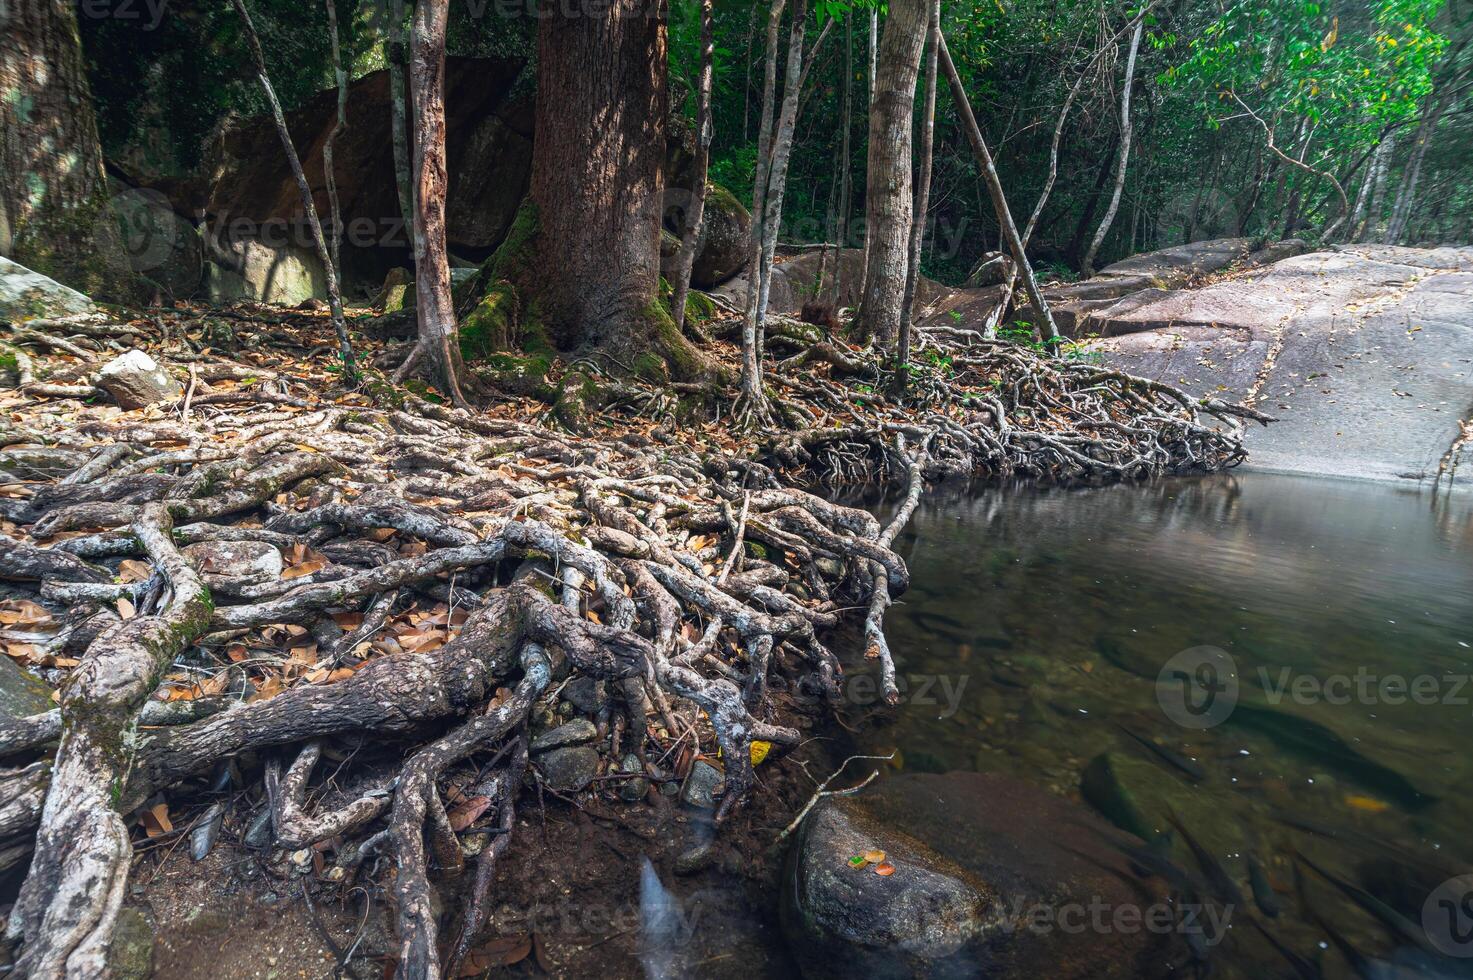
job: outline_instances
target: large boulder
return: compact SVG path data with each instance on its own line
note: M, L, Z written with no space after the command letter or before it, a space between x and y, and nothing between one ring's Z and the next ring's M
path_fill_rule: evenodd
M314 249L305 244L306 235L296 233L298 227L283 221L261 229L265 239L253 237L214 239L209 242L209 261L205 262L204 293L209 302L220 304L243 300L294 306L308 299L327 297L325 271Z
M708 188L705 202L702 233L691 275L692 284L701 289L710 289L727 281L742 271L750 258L751 215L732 193L719 185L711 184Z
M186 298L194 294L202 280L204 255L201 239L194 226L176 214L167 198L159 191L133 188L113 179L109 181L110 206L121 230L121 243L131 270L145 277L175 298Z
M40 317L58 317L95 312L95 306L86 295L0 256L0 319L19 321Z
M1247 438L1251 465L1275 470L1382 479L1432 480L1461 436L1473 391L1473 248L1423 249L1381 246L1347 246L1290 258L1202 288L1151 293L1137 302L1093 314L1099 331L1108 338L1093 345L1106 362L1139 374L1233 401L1248 399L1279 420L1266 428L1252 427Z
M825 282L831 282L836 263L833 252L810 247L798 253L777 257L769 290L769 312L797 316L804 304L812 300L821 260L824 264ZM863 252L859 249L841 249L837 255L843 272L840 292L835 300L840 307L856 307L860 301L859 284L863 269ZM713 295L738 308L745 305L749 277L745 271L717 289L711 290ZM924 276L918 281L917 302L923 308L957 294L948 287Z
M782 901L782 923L805 977L1149 977L1169 974L1174 947L1163 895L1134 873L1119 846L1133 840L1077 806L1012 778L988 774L955 772L942 775L910 774L890 778L860 796L826 799L808 816L790 855ZM882 850L897 870L887 878L849 861L870 848Z
M143 408L161 401L172 400L182 393L181 385L147 354L140 349L131 349L108 363L99 371L95 382L96 386L106 392L124 410Z

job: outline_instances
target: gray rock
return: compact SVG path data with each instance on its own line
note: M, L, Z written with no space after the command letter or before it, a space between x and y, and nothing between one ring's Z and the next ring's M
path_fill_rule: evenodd
M88 297L43 275L0 256L0 319L19 321L39 317L61 317L94 312L96 308Z
M181 552L203 574L222 578L261 581L278 578L283 570L283 560L278 548L264 542L250 541L206 541L187 546Z
M574 792L586 788L597 773L600 757L597 750L589 746L571 746L556 749L540 757L537 762L544 780L550 788L562 792Z
M0 717L11 719L20 718L50 710L54 705L51 699L51 690L45 683L7 657L0 657Z
M638 802L646 796L650 785L648 779L641 777L621 780L618 792L620 797L627 802ZM643 773L644 768L638 756L633 753L627 753L620 761L618 772L628 774Z
M111 396L124 411L142 408L159 402L176 398L182 393L182 387L147 354L135 348L113 359L100 370L95 381L97 386Z
M721 791L724 784L724 773L713 764L704 759L697 759L693 764L680 793L681 800L688 805L710 810L716 806L716 797Z
M529 750L535 754L566 746L579 744L593 740L597 735L597 727L586 718L577 718L541 734L532 739Z
M125 906L119 912L107 951L106 958L110 975L120 980L146 980L153 975L154 929L145 912L132 906Z
M299 241L308 240L283 222L279 231L269 233L269 242L248 237L212 242L208 248L209 261L205 262L204 293L209 302L222 305L241 299L293 307L310 298L325 298L327 294L325 272L314 250Z
M203 244L196 228L176 213L165 196L159 191L129 187L114 178L109 178L110 206L120 226L120 241L131 270L145 276L176 298L187 298L198 289L203 275Z
M781 911L782 925L805 977L962 977L1017 978L1150 977L1168 975L1172 940L1158 930L1112 926L1117 909L1146 913L1166 901L1135 876L1116 845L1127 839L1079 807L1024 783L1001 776L956 772L943 775L909 774L888 779L861 796L825 800L808 816L789 856ZM897 870L887 878L847 863L853 855L880 848ZM1100 928L1089 909L1098 905L1106 909Z
M719 185L712 184L708 186L703 215L703 228L691 274L692 284L701 289L711 288L727 281L744 269L748 261L751 220L750 214L735 196ZM673 188L667 195L667 213L671 211L668 198L671 194L684 193Z
M604 683L594 678L580 677L571 681L563 688L562 697L574 706L579 712L591 716L597 715L607 702L607 696Z

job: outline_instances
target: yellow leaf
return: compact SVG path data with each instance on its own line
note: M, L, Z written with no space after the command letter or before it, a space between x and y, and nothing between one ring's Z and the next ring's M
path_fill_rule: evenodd
M133 618L136 614L136 608L132 602L124 597L119 597L116 602L116 607L120 618L127 620Z
M161 803L140 812L140 817L149 838L155 838L172 832L174 828L170 819L166 803Z
M753 740L750 745L750 751L751 761L754 766L763 762L769 753L772 747L770 742L759 740Z

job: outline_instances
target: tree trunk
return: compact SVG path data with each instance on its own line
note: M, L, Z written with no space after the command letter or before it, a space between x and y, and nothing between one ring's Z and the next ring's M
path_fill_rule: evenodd
M343 231L333 158L333 150L336 139L347 129L346 111L348 94L348 76L343 67L337 16L334 0L325 0L328 20L332 61L337 97L335 122L324 143L323 152L323 166L330 212L329 219L329 242L331 259L336 274L341 279L340 243Z
M641 356L654 351L676 377L703 373L705 364L677 332L657 300L667 104L665 7L659 0L611 0L593 12L568 10L554 0L543 0L538 31L538 85L530 196L538 220L534 254L521 285L527 308L536 311L552 340L562 351L601 347L623 363L638 368Z
M1144 17L1140 16L1137 20L1131 39L1127 60L1121 100L1121 130L1119 160L1112 195L1105 213L1082 262L1082 270L1085 277L1094 275L1094 261L1116 215L1127 172L1132 134L1132 122L1130 114L1131 93L1133 86L1136 62L1144 27Z
M466 404L459 382L462 370L456 317L451 293L447 247L445 210L448 184L446 169L444 91L445 45L449 0L420 0L415 4L411 34L410 84L415 111L413 120L414 152L414 229L417 315L419 351L428 364L434 383L457 405Z
M869 15L867 78L867 90L866 119L872 118L875 102L879 31L878 22L878 5L870 8ZM867 277L870 246L870 229L866 220L863 230L863 242L860 272L859 296L863 299ZM866 200L869 194L866 187Z
M403 0L390 0L389 7L390 20L387 57L391 104L391 135L395 174L395 181L401 216L412 253L414 240L414 201L411 174L408 122L408 108L406 104L406 82L404 70L408 57L404 28L405 14Z
M1369 195L1364 214L1354 237L1360 241L1368 241L1372 238L1381 218L1385 195L1386 178L1391 160L1394 156L1396 143L1394 136L1388 135L1377 147L1368 173L1369 187Z
M871 108L866 189L866 218L869 243L859 324L861 334L888 345L898 337L908 261L907 252L912 216L912 126L918 70L931 6L926 0L896 0L890 6L879 47L874 100Z
M74 4L66 0L20 0L0 8L0 118L0 253L85 293L113 299L131 299L132 279L109 204L95 117L80 44Z
M915 302L917 293L928 208L932 172L938 62L937 48L940 31L940 0L931 3L926 48L926 93L921 122L921 141L913 218L910 236L908 264L902 303L896 362L896 384L903 388L907 378Z
M776 85L777 48L785 0L771 0L765 50L763 91L754 177L749 273L742 337L741 398L746 411L760 414L765 411L765 397L761 385L761 365L758 333L762 318L761 306L763 223L766 213L765 202L770 174L770 159Z
M1424 159L1449 97L1443 94L1435 93L1429 97L1429 102L1415 136L1412 150L1404 169L1402 179L1384 241L1389 245L1397 244L1405 233L1415 206L1417 188Z
M835 267L831 281L828 303L837 305L841 294L844 266L844 250L849 246L850 221L853 204L853 191L851 145L853 110L853 29L852 14L845 13L845 55L842 63L841 104L840 183L838 211L835 234L836 250Z
M1012 253L1027 294L1039 319L1038 329L1051 342L1057 342L1059 334L1047 302L1039 287L1020 235L1012 216L991 156L971 108L966 92L952 59L943 35L937 34L940 65L948 77L953 99L987 185L1003 238Z
M700 8L701 30L700 68L697 89L697 141L693 170L693 197L685 211L681 245L676 254L671 308L677 330L684 330L685 308L693 266L699 246L703 224L710 150L713 138L711 99L713 82L714 36L712 0L701 0Z
M269 78L261 45L243 0L231 0L241 19L258 77L271 108L276 128L289 164L296 180L301 201L319 261L323 264L332 321L338 338L345 375L356 377L356 362L345 324L337 275L317 213L312 193L290 135L282 108Z

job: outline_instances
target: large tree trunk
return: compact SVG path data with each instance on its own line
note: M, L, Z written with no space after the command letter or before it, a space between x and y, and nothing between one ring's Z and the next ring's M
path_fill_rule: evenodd
M414 237L416 277L416 308L420 354L425 358L435 383L458 405L466 402L460 388L461 361L456 317L451 293L447 247L445 210L448 184L446 168L444 92L445 44L449 0L419 0L414 9L411 43L410 81L414 106Z
M538 39L538 86L530 197L538 220L534 255L519 286L560 350L602 348L623 364L643 368L641 356L654 351L677 377L703 373L705 365L657 302L667 100L666 77L666 13L662 0L612 0L593 11L569 12L555 0L543 0Z
M26 0L6 3L0 11L0 121L0 252L27 266L86 293L117 299L131 299L131 278L108 201L102 154L82 55L74 5L68 0Z
M866 214L869 242L860 315L860 333L888 344L895 341L899 331L907 265L908 240L912 217L912 125L917 77L929 13L927 0L896 0L890 6L879 47L874 99L871 109L866 192Z

